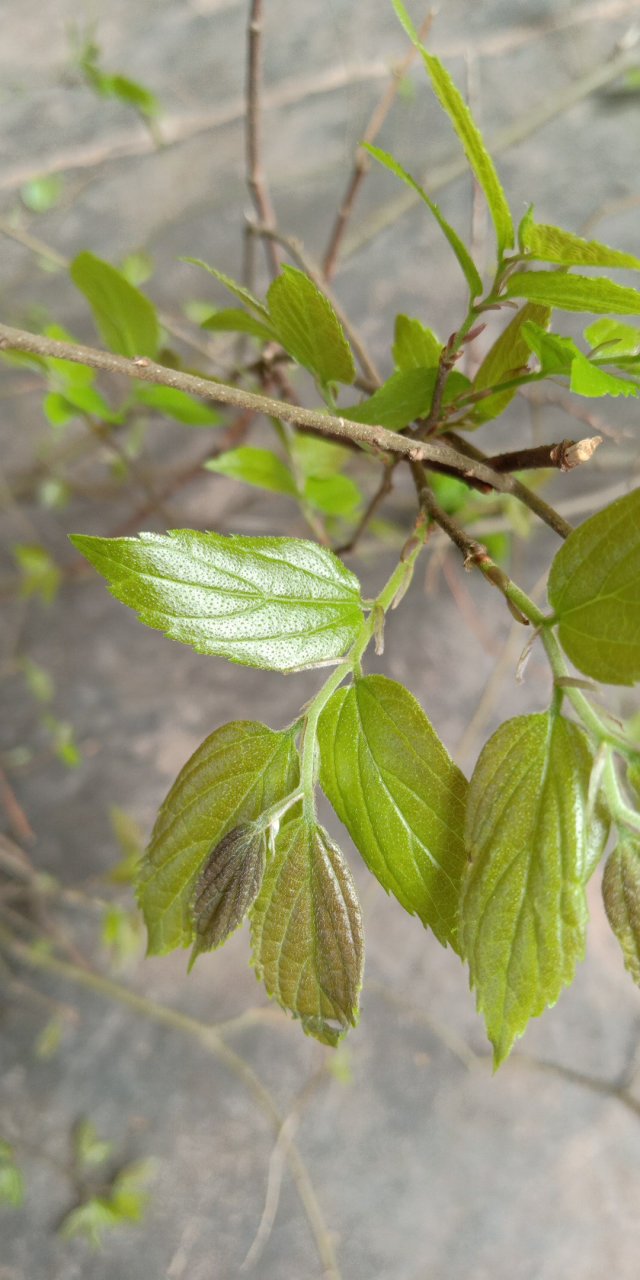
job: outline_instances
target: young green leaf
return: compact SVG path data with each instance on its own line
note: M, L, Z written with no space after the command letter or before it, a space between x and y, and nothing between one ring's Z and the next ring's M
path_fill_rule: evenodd
M338 383L352 384L356 372L352 352L334 308L317 286L304 272L290 266L284 266L281 273L270 286L267 297L270 320L279 341L292 358L312 373L321 386Z
M96 326L103 341L110 350L128 357L144 356L155 358L158 352L160 339L158 320L153 304L127 280L123 274L108 263L88 252L83 252L76 257L70 267L71 280L87 299L92 309Z
M533 321L527 320L522 325L521 333L525 342L538 358L543 372L550 376L555 374L570 375L574 358L581 353L573 340L553 333L548 333Z
M192 914L195 938L189 965L190 970L198 955L219 947L242 922L258 894L265 871L267 840L266 831L255 824L246 823L232 829L212 851L200 875L195 889L192 907Z
M430 198L419 183L387 152L371 144L362 144L364 149L418 194L434 216L450 245L466 278L472 299L482 293L482 280L468 250L454 229L444 217L439 208Z
M321 785L366 863L386 891L392 893L409 913L418 915L424 925L431 927L441 943L458 949L457 924L460 885L465 859L463 832L467 782L449 756L418 703L405 687L381 675L359 678L352 687L336 691L320 718Z
M298 469L307 477L329 478L342 470L351 455L345 447L334 442L310 435L296 433L292 441L292 449Z
M499 336L483 360L473 381L473 391L484 390L515 377L526 367L531 353L530 346L523 334L523 325L533 323L543 330L548 326L551 315L551 308L533 304L527 304L519 310ZM517 388L505 390L478 403L473 410L474 421L479 425L500 415L516 394Z
M276 732L259 723L240 721L221 726L202 743L178 776L161 807L139 872L137 894L149 934L148 953L157 956L194 942L192 908L195 886L207 858L233 828L256 820L262 812L290 793L297 783L297 758L292 734Z
M640 259L630 254L613 249L597 241L591 241L551 225L537 224L530 219L522 228L522 247L529 256L539 260L566 266L584 266L640 269Z
M323 829L299 818L284 825L276 841L275 852L266 869L262 888L251 913L253 961L257 976L264 981L268 994L302 1023L305 1033L333 1046L358 1018L358 999L362 981L364 946L360 909L351 875L339 849Z
M417 368L437 367L442 350L442 345L434 333L417 319L400 313L396 318L394 332L393 357L397 373Z
M56 173L47 175L29 180L20 188L20 197L25 206L34 213L43 213L53 208L59 203L62 193L63 184L61 175Z
M310 476L306 481L304 487L304 497L315 509L326 515L341 517L351 517L362 503L362 494L355 482L348 476L338 475L329 476Z
M245 665L285 671L341 657L355 640L363 621L358 579L329 550L307 541L287 538L239 537L177 529L166 535L145 533L136 538L104 538L73 534L71 542L109 582L112 595L136 611L141 621L202 653L214 654Z
M613 684L631 685L640 678L640 489L636 489L590 518L571 533L554 558L548 580L548 597L559 625L559 640L568 657L580 671L594 679Z
M45 548L37 544L14 544L12 551L21 573L20 595L26 598L35 595L40 597L46 604L50 604L56 597L61 579L61 571Z
M622 322L604 318L590 324L584 331L584 337L592 349L602 348L597 353L598 358L613 363L617 357L637 356L640 352L640 329Z
M119 74L107 75L102 74L100 92L105 96L114 97L138 111L147 119L154 119L160 113L160 104L156 95L139 83Z
M224 332L246 333L264 342L277 341L277 336L273 328L246 311L238 308L231 308L215 311L202 321L201 327L206 330Z
M207 460L203 465L207 470L221 474L259 488L295 497L297 493L295 482L285 463L271 451L250 446L242 446L236 449L227 451L216 458Z
M263 323L269 324L269 314L266 306L255 297L245 286L240 284L224 273L210 266L202 260L194 257L183 257L181 261L200 267L211 275L217 280L252 312L256 314Z
M627 380L613 375L598 367L579 351L574 358L571 367L570 391L585 397L599 397L607 395L614 397L632 397L637 395L638 391L637 385Z
M484 747L471 780L466 826L469 859L463 889L461 916L464 952L469 964L471 986L476 989L478 1010L484 1015L496 1067L503 1062L531 1019L556 1002L564 986L572 981L577 962L583 957L587 912L584 886L589 870L589 836L586 817L592 759L586 736L578 726L554 714L521 716L503 724Z
M402 430L416 419L427 415L431 406L437 374L436 368L413 368L403 372L395 373L367 399L353 408L339 410L341 417L349 421L379 425L391 430Z
M514 247L514 231L510 210L493 161L486 149L480 132L465 101L447 71L437 58L429 54L422 45L401 0L392 0L397 15L409 37L421 54L435 93L443 109L448 116L462 144L471 168L485 195L496 233L499 258L508 249Z
M640 987L640 840L626 832L621 838L606 864L602 887L604 902L609 923L622 949L625 967L636 984Z
M504 296L508 299L521 298L570 311L598 313L629 314L640 315L640 291L614 283L605 277L589 277L553 271L547 272L526 271L513 273L509 278Z
M20 1168L16 1163L13 1148L6 1142L0 1139L0 1206L7 1205L16 1208L22 1204L24 1197L24 1180Z
M218 425L221 421L219 412L208 404L174 388L142 383L138 383L135 392L136 401L156 411L185 425L197 427Z

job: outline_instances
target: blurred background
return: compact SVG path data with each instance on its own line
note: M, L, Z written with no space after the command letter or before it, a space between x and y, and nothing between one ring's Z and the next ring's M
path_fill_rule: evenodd
M306 536L297 505L201 468L233 419L191 426L150 412L125 428L62 413L37 368L6 362L0 388L0 815L4 928L17 912L15 885L41 875L30 916L41 931L41 968L33 972L14 951L3 960L1 1174L16 1206L0 1206L0 1279L221 1280L246 1274L266 1280L485 1280L636 1279L639 1250L640 1085L635 1085L640 1009L593 883L589 952L572 989L530 1031L495 1078L464 970L350 858L366 918L367 962L361 1024L334 1054L310 1040L267 1001L249 966L246 929L186 976L185 955L147 960L128 879L161 799L200 740L225 720L250 716L281 728L321 682L320 674L281 677L206 659L140 626L71 551L68 532L110 534L179 527ZM214 281L179 258L193 255L240 277L247 198L243 129L247 0L4 1L0 63L0 283L2 321L38 330L55 323L90 344L96 340L87 304L68 278L66 263L84 248L124 268L160 307L169 344L189 366L220 374L232 364L235 338L202 332L196 321L226 298ZM640 54L633 60L638 0L448 0L433 17L428 44L449 66L490 142L516 217L533 201L538 217L638 254ZM408 50L388 0L265 1L263 157L279 226L320 261L366 125ZM514 681L523 633L485 583L463 574L458 554L437 542L387 631L386 655L367 664L407 684L468 774L486 737L508 716L543 708L549 691L545 664L533 653L523 685ZM403 210L404 191L386 172L374 171L362 188L341 247L334 291L387 376L395 313L415 314L446 338L462 317L464 295L454 259L422 207ZM601 433L605 441L589 467L551 481L548 495L575 522L625 491L636 467L634 403L579 402L549 390L516 400L493 438L496 447ZM425 181L486 268L491 266L492 236L468 176L461 176L457 143L415 62L403 75L377 141ZM538 591L555 548L553 535L504 503L485 520L522 587ZM373 595L389 572L412 518L410 488L401 482L380 513L380 525L348 561ZM142 1223L104 1222L104 1251L96 1254L83 1236L101 1227L68 1216L133 1164L131 1193L149 1181ZM487 331L469 355L471 372L496 333ZM372 477L357 460L350 472L369 497ZM354 853L335 818L324 812L328 827ZM269 283L259 243L257 288ZM250 441L267 440L268 425L257 423ZM415 1L408 6L417 24L428 12ZM608 702L630 714L627 693ZM115 403L125 388L103 383Z

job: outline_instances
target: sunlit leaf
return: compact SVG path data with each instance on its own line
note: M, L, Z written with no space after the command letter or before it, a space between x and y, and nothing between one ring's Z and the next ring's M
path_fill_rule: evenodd
M417 319L400 314L396 317L392 353L397 372L405 372L411 369L437 366L441 355L442 345L434 333Z
M61 174L53 173L45 176L34 178L25 183L20 189L20 198L27 208L33 213L43 213L55 207L59 202L62 194L63 182Z
M277 341L277 335L272 327L252 314L239 308L230 308L216 311L210 314L200 323L203 329L210 331L245 333L257 338L263 342Z
M203 466L208 470L243 482L256 487L294 497L297 492L294 479L284 462L271 451L250 446L241 446L206 461Z
M533 258L552 263L568 266L585 266L640 269L640 259L630 254L613 249L597 241L591 241L552 225L538 224L529 219L523 232L522 239L523 248Z
M373 394L356 407L348 409L340 408L340 416L349 421L379 425L391 430L402 430L416 419L426 416L431 407L437 372L434 368L414 368L403 372L395 373Z
M504 295L507 299L522 298L568 311L640 315L640 291L613 282L604 277L590 277L554 271L543 272L530 271L513 273L509 278Z
M584 337L592 349L601 348L596 352L599 359L615 362L616 357L636 356L640 351L640 329L620 321L616 321L608 318L603 318L589 325L584 331Z
M572 362L570 388L572 392L587 397L599 397L607 395L614 397L632 397L638 395L638 386L627 380L613 375L595 365L581 353L577 353Z
M388 893L392 892L405 909L432 928L439 940L458 949L457 926L460 885L465 858L463 834L467 782L438 738L421 707L405 687L382 676L367 676L336 692L322 714L319 727L321 758L320 783L367 865Z
M220 727L204 741L184 767L169 792L159 812L139 874L138 900L144 914L149 937L149 954L164 954L176 948L190 946L194 940L192 905L197 880L210 854L234 827L257 819L263 811L291 792L297 783L297 759L292 734L276 732L259 723L238 721Z
M576 667L590 677L607 683L630 685L640 678L640 489L636 489L591 517L571 533L554 557L548 580L548 597L559 625L558 634L563 648Z
M105 345L111 350L128 357L144 356L155 358L158 352L160 338L158 321L154 305L131 284L120 271L91 253L83 252L77 256L71 264L70 273L73 282L90 303L98 331Z
M230 537L179 529L166 535L146 533L136 538L100 538L74 534L70 540L108 581L113 595L136 611L141 621L202 653L215 654L241 664L285 671L341 657L357 637L363 619L358 580L327 548L299 539Z
M522 372L531 355L530 346L523 334L523 325L532 322L544 330L550 321L551 313L550 308L527 303L513 318L496 340L481 363L472 384L473 391L480 391L510 380ZM517 393L516 387L489 397L475 405L472 418L479 424L499 416Z
M350 1025L355 1025L358 1018L358 1001L364 961L364 945L360 911L351 875L339 849L323 829L300 818L285 824L276 841L275 852L268 864L261 890L251 913L253 961L257 976L264 981L268 994L302 1023L305 1033L334 1046Z
M272 283L267 296L270 319L279 341L288 353L301 365L310 371L323 387L333 383L352 383L355 376L355 366L353 356L337 314L328 299L305 273L290 266L284 266L281 273Z
M584 885L590 871L587 807L592 758L584 731L556 714L520 716L503 724L484 747L471 780L466 827L469 859L462 896L462 939L479 1010L484 1016L497 1067L508 1055L515 1039L522 1035L530 1019L556 1002L563 988L572 981L577 962L583 958L587 911Z
M200 267L211 275L265 323L269 326L269 313L265 305L256 298L247 288L216 268L210 266L202 260L194 257L183 257L181 261Z

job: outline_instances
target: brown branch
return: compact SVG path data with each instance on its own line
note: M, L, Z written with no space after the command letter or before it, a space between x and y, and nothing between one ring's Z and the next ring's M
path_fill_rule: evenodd
M0 767L0 803L3 807L10 825L17 839L25 843L30 843L36 838L28 818L18 799L12 786L4 770Z
M262 44L263 0L251 0L248 28L247 53L246 120L246 154L247 182L258 220L269 227L275 227L275 215L264 172L262 160L261 103L262 77ZM265 240L265 250L270 271L273 277L278 275L280 268L279 256L274 240Z
M414 461L432 462L451 467L464 479L479 480L502 492L514 492L516 483L511 476L502 476L480 461L475 461L442 442L418 442L378 425L361 424L254 393L209 379L175 370L156 363L145 357L130 358L79 344L60 341L0 324L0 349L10 349L66 359L115 374L154 384L176 388L198 398L281 419L344 442L353 442L375 453L392 453Z
M379 486L372 496L359 522L348 541L336 549L337 554L342 555L353 552L373 517L384 500L392 490L394 481L394 473L399 459L390 459L383 464L383 474Z
M533 491L512 476L509 491L561 537L566 539L573 530L573 526ZM486 461L486 455L469 442L465 437L460 437L457 433L447 432L445 438L451 442L460 452L466 454L477 463Z
M602 442L602 436L592 436L579 441L565 440L558 443L533 447L491 456L487 460L489 466L500 472L510 472L531 469L556 468L565 473L588 461Z
M408 53L400 64L392 70L392 78L374 109L365 129L362 139L357 148L355 160L323 258L322 271L325 280L330 281L334 276L337 266L340 247L360 189L371 166L371 159L363 149L362 143L373 144L396 98L400 84L417 56L417 48L412 45ZM420 41L426 40L436 13L435 9L430 9L418 32Z

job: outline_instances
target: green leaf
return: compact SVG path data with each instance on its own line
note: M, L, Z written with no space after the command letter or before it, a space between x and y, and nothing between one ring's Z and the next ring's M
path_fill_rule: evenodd
M144 356L155 358L158 353L160 338L157 315L153 304L127 280L123 274L108 263L88 252L82 252L71 263L70 273L72 281L90 303L98 331L105 345L113 351L128 357Z
M100 1139L93 1123L87 1119L83 1119L75 1126L73 1136L73 1147L75 1159L80 1166L94 1167L104 1163L113 1154L113 1142Z
M55 207L59 202L62 194L63 182L60 174L55 173L32 179L23 185L20 189L20 197L23 203L31 212L38 213L46 212Z
M22 1173L15 1161L13 1149L6 1141L0 1141L0 1206L7 1205L16 1208L22 1204L24 1197L24 1181Z
M574 358L571 368L570 391L585 397L598 397L608 395L614 397L625 397L636 396L639 388L632 382L612 375L596 365L579 351Z
M607 862L604 873L602 890L607 916L612 929L622 949L625 967L636 984L640 986L640 840L629 833L620 836L619 842Z
M361 504L362 496L360 489L350 477L341 475L332 476L311 476L306 480L304 488L304 497L313 507L325 515L341 517L351 517Z
M61 579L61 572L45 548L36 544L14 544L12 550L22 575L20 594L27 598L33 595L39 596L46 604L50 604L56 597Z
M253 961L257 976L264 981L269 996L276 999L283 1008L302 1021L303 1030L324 1043L334 1046L351 1025L357 1024L358 1000L362 981L364 946L360 909L351 875L339 849L323 829L299 818L284 825L276 841L274 854L268 864L261 890L251 913Z
M310 371L323 387L336 382L351 384L356 376L353 356L341 324L331 303L305 273L290 266L286 266L270 287L267 295L270 319L279 341L292 358Z
M449 756L415 698L403 686L382 676L366 676L347 689L340 689L332 696L320 719L321 785L369 868L387 892L391 892L408 912L418 915L424 925L431 927L441 943L459 949L457 926L460 885L465 859L463 832L467 782Z
M138 383L135 394L137 401L156 411L185 425L194 426L217 426L222 420L218 411L205 402L196 399L178 389L142 383Z
M156 95L139 83L119 74L101 76L102 85L101 92L106 96L114 97L137 110L146 118L151 119L157 116L160 111L160 104Z
M276 340L276 333L272 327L246 311L238 308L230 308L216 311L207 316L201 323L201 327L206 330L227 332L246 333L257 338L264 343Z
M210 266L201 259L190 257L182 257L181 261L197 266L203 269L215 278L231 293L270 327L269 313L265 305L261 302L244 286L240 284L224 273Z
M261 886L266 864L267 837L265 829L255 824L245 824L232 829L212 851L197 881L192 906L192 915L195 939L189 965L190 970L198 955L217 948L239 927L256 898Z
M133 816L117 805L111 805L109 811L109 818L111 827L122 856L120 860L107 874L107 879L113 884L131 884L136 876L139 862L142 856L145 841L140 826Z
M26 656L20 660L20 666L30 692L40 702L49 702L53 697L55 689L55 684L50 672Z
M579 236L552 225L537 224L530 220L522 230L522 244L525 251L533 258L551 263L568 266L584 266L640 269L640 259L630 254L613 249L597 241L586 240Z
M371 396L355 407L349 409L339 408L340 416L349 421L379 425L391 430L402 430L416 419L427 415L431 407L437 372L434 368L414 368L403 372L395 373Z
M339 472L350 458L350 451L343 446L327 440L297 432L292 441L292 448L297 466L305 477L329 478Z
M586 816L592 758L584 731L562 717L549 714L520 716L503 724L484 747L471 779L466 828L469 861L462 896L462 937L478 1008L484 1014L496 1068L508 1055L515 1039L523 1034L529 1020L556 1002L563 988L572 981L577 962L583 958L587 911L584 885L589 872L589 838Z
M550 308L534 304L526 304L516 314L494 343L482 362L473 381L473 391L484 390L515 377L526 367L532 350L523 333L523 325L533 323L544 331L548 325L552 314ZM500 415L518 392L516 387L489 397L476 405L473 412L473 418L479 425Z
M92 368L72 361L54 357L45 357L43 361L47 369L52 376L50 380L51 385L66 392L71 387L90 386L94 381L96 371ZM62 326L56 324L46 325L44 330L45 336L66 342L77 343L75 336Z
M70 540L108 581L113 595L136 611L141 621L202 653L215 654L241 664L285 671L341 657L354 641L363 622L358 579L329 550L308 541L287 538L239 537L180 530L164 535L145 533L136 538L104 538L73 535Z
M553 271L547 272L528 271L515 273L509 277L504 298L523 298L569 311L622 314L640 314L640 291L617 284L604 277L590 277Z
M207 460L203 465L207 470L218 473L259 488L296 497L297 493L295 482L285 463L271 451L250 446L242 446L236 449L227 451L216 458Z
M444 217L439 208L430 198L422 187L395 159L390 153L370 144L362 144L364 149L418 194L434 216L450 245L466 278L472 298L482 293L482 280L468 250L454 229Z
M148 954L159 955L194 942L192 906L196 882L209 856L233 827L256 820L262 813L291 792L297 783L297 758L292 734L276 732L257 722L239 721L221 726L203 742L181 771L160 809L139 873L137 896L148 929Z
M521 330L523 339L538 358L543 372L550 376L555 374L570 375L573 359L581 352L573 340L553 333L548 333L538 325L530 321L526 321L523 325Z
M590 518L571 533L554 558L548 579L548 597L559 625L559 640L567 655L577 668L591 678L607 683L629 685L640 679L640 489L636 489Z
M411 369L437 366L442 352L442 345L434 333L417 319L400 314L395 319L394 340L392 352L397 372L406 372Z
M118 1225L119 1217L108 1200L103 1197L93 1197L68 1213L60 1224L59 1233L62 1238L68 1240L78 1237L84 1237L93 1248L98 1249L102 1247L104 1234Z
M486 197L496 232L499 257L514 244L514 231L510 211L492 159L486 150L479 130L465 102L450 76L438 59L428 53L421 43L401 0L393 0L394 9L407 34L421 54L436 95L459 137L472 170Z
M119 1220L140 1222L150 1198L144 1187L155 1171L155 1161L148 1159L140 1159L129 1164L120 1170L112 1182L110 1200L111 1206Z
M640 329L618 321L604 318L590 324L584 331L584 337L592 349L603 348L597 351L598 358L607 361L615 362L616 357L636 356L640 351Z
M144 251L138 251L126 255L120 264L120 270L131 285L136 286L144 283L153 275L154 265L152 257Z

